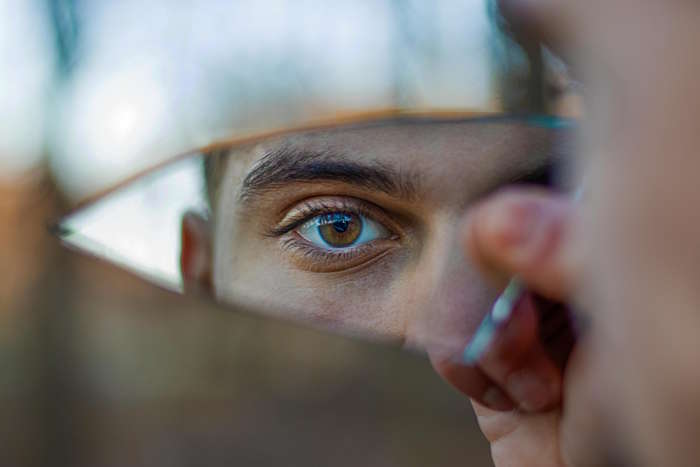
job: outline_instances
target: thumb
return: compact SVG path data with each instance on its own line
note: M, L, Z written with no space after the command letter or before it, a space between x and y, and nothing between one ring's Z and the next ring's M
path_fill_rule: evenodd
M570 235L574 212L574 202L566 196L535 188L515 188L497 193L478 205L469 217L464 230L463 242L469 255L486 274L504 281L511 276L518 276L523 283L546 298L557 301L563 301L570 296L576 272L566 246Z

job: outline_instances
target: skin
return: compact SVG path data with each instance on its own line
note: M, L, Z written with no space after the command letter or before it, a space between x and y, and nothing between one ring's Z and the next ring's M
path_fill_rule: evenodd
M476 367L491 377L496 386L507 394L510 370L533 366L526 361L503 357L504 335L499 336L474 368L456 367L434 358L438 372L472 398L482 429L490 442L496 466L697 465L700 449L697 439L700 425L699 312L697 242L700 235L700 220L693 213L700 197L697 180L700 159L694 155L700 142L696 115L700 100L695 77L700 73L700 60L688 45L700 43L700 9L695 2L657 1L635 2L624 1L502 0L505 13L512 18L516 33L547 43L556 50L566 50L584 76L589 102L579 165L586 184L586 193L579 204L544 193L521 190L498 193L474 208L462 228L462 248L489 278L518 274L529 289L575 305L588 323L560 380L560 390L536 411L526 410L527 398L514 399L514 408L487 409L474 384ZM502 328L503 335L513 325L519 337L528 333L526 305L519 305ZM536 356L538 341L521 337L520 342Z
M538 337L533 302L528 296L516 304L511 315L501 326L494 341L473 367L458 365L432 357L436 370L459 389L471 397L482 430L492 445L492 453L496 465L584 466L629 465L629 458L621 448L619 436L613 429L615 417L602 402L607 398L608 381L604 380L595 333L589 325L579 326L578 339L564 371L549 356L556 343L544 344ZM573 233L573 212L578 206L565 196L532 189L511 189L502 191L484 200L474 207L462 230L463 248L487 276L497 278L503 274L516 275L532 290L559 302L569 300L577 279L576 265L578 261L567 249ZM509 406L494 406L493 396L484 397L484 380L507 400ZM524 392L512 383L524 373L542 382L541 389L529 384Z
M503 334L480 361L471 366L454 362L508 278L517 273L531 288L554 300L565 301L570 297L570 265L561 251L570 207L565 197L552 198L546 191L488 194L545 164L552 135L540 128L509 124L464 124L367 126L289 136L238 151L228 162L221 183L214 225L192 217L184 219L183 252L193 251L182 272L213 290L218 299L231 303L247 302L261 310L333 330L396 339L426 349L438 373L471 398L483 432L492 445L495 465L602 465L603 461L618 455L607 451L608 429L591 363L589 338L583 336L563 374L536 337L538 323L532 304L524 301L504 328ZM314 262L305 262L283 248L283 239L265 234L303 200L320 196L361 198L391 213L400 236L383 247L386 251L345 269L322 273ZM240 197L245 178L259 165L262 158L281 146L338 153L340 147L353 160L411 169L420 174L412 196L399 197L335 180L284 183L244 201ZM550 389L544 396L536 391L514 391L510 376L526 371L544 380ZM540 230L538 245L527 247L527 236L518 232L535 213L538 217L527 224ZM563 386L567 389L568 411L561 413ZM441 164L434 164L435 145L440 147ZM489 210L496 212L496 220L489 219ZM513 248L521 239L520 252Z
M198 282L210 288L219 301L248 304L270 313L335 331L403 342L407 345L425 347L427 340L446 340L449 332L464 342L472 333L497 292L461 254L458 234L462 215L481 197L511 182L531 180L552 159L553 132L546 129L512 121L432 123L421 121L358 125L285 136L236 150L228 156L218 192L213 224L209 225L191 216L183 225L183 273L189 283ZM307 253L311 245L296 229L278 236L269 233L286 217L308 204L326 206L325 212L335 212L344 202L352 207L367 206L366 215L387 228L391 238L379 238L366 244L369 251L331 260ZM311 181L287 181L242 195L245 181L266 156L281 148L364 165L379 165L401 179L405 192L390 192L330 178ZM428 313L433 310L461 310L458 323L444 322Z
M586 87L588 100L579 168L587 193L578 205L553 194L525 189L487 194L504 181L474 189L494 171L492 165L515 166L490 152L500 144L511 149L537 137L510 138L502 131L459 139L444 134L438 149L425 147L437 140L433 132L357 128L295 137L285 143L308 147L354 149L355 158L381 158L385 163L409 162L421 180L421 195L402 199L327 180L293 187L278 186L252 208L240 205L237 190L273 141L243 152L227 167L212 225L192 215L183 220L183 273L189 286L196 284L231 302L246 300L267 310L337 330L358 330L415 342L425 346L437 371L471 398L497 466L696 465L700 455L697 433L700 425L700 375L698 371L700 315L698 244L700 221L695 212L700 197L697 118L700 59L693 46L700 43L700 8L695 2L643 1L501 0L514 33L535 44L542 42L557 52L570 53ZM398 216L406 226L381 255L345 271L321 272L281 247L279 239L265 234L301 196L330 195L365 199ZM495 294L515 274L531 291L576 308L586 323L565 369L547 359L548 349L536 338L539 325L531 298L520 299L487 350L473 365L456 364L453 357L470 337ZM529 375L530 385L512 385L512 375ZM545 383L543 392L535 389L533 378Z

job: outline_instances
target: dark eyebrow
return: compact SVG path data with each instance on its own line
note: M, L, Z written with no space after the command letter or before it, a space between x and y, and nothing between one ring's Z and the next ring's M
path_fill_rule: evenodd
M258 195L290 183L308 183L316 181L336 181L372 190L377 190L395 197L412 200L417 197L418 174L407 174L385 164L377 162L359 162L346 155L329 150L320 151L298 148L287 145L283 145L265 154L244 179L239 196L240 201L247 201Z

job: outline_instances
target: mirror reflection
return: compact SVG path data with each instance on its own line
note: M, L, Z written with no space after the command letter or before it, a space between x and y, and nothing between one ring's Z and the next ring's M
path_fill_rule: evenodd
M268 2L243 3L229 16L235 19L214 42L196 40L208 27L193 29L191 57L176 61L173 99L181 105L166 113L190 122L160 127L166 146L132 148L122 143L138 132L112 134L99 131L100 113L112 117L144 115L149 99L126 99L129 87L119 80L119 93L104 85L115 71L86 72L86 80L111 98L94 113L81 113L80 126L100 144L65 146L72 155L77 147L113 163L125 157L146 160L145 154L161 154L218 140L223 133L233 138L195 150L134 178L63 219L58 230L66 244L108 260L173 291L204 295L218 302L308 324L324 330L397 341L411 347L424 346L427 337L456 331L461 338L471 335L496 295L461 252L459 231L474 204L493 191L517 183L551 184L552 167L561 162L568 117L580 115L580 96L565 64L545 47L517 35L500 15L497 2L480 0L465 2L447 0L433 3L342 2L333 8L319 8L314 2L291 8L267 28L250 27L258 16L267 18L272 10ZM222 11L204 9L203 18L225 16ZM111 100L133 103L126 113ZM77 103L103 102L78 94ZM147 125L136 125L141 133L152 136ZM95 173L120 176L117 172L101 170ZM198 95L207 106L195 105Z
M67 244L117 263L161 285L181 292L206 294L217 301L308 324L326 330L402 342L415 347L424 328L425 309L450 317L450 309L459 309L460 321L448 325L473 330L497 294L461 253L459 231L472 206L489 193L515 183L551 185L554 167L562 162L569 133L565 119L427 114L370 117L238 142L215 145L187 155L135 179L64 219L59 230Z

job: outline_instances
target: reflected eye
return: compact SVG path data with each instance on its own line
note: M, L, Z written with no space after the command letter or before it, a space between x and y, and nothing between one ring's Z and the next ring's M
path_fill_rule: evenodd
M383 225L363 215L341 212L333 212L315 216L300 226L297 231L302 237L314 245L326 249L340 249L347 248L368 243L374 240L388 238L392 235Z
M349 197L326 196L306 199L290 209L279 223L268 235L279 238L279 244L284 256L292 261L301 269L313 272L334 272L348 270L365 264L402 245L403 227L382 209L365 201Z

